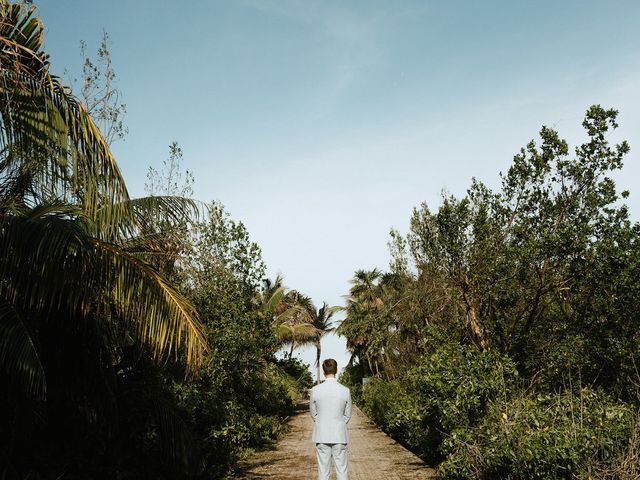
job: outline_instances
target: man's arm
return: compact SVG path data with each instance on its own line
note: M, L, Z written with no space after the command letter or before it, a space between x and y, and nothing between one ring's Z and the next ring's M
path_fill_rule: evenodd
M312 387L310 395L310 411L312 418L314 422L316 421L317 413L317 407L315 398L314 394L314 390Z
M351 391L347 390L347 401L345 407L344 413L344 417L345 423L348 423L351 417L352 413L352 402L350 392Z

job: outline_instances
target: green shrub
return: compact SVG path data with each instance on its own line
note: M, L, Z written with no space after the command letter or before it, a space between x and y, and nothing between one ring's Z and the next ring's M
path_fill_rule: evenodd
M486 478L497 479L526 478L531 479L545 479L572 478L583 473L588 479L588 473L598 463L609 463L625 452L633 425L633 412L629 406L615 402L603 393L584 388L575 393L568 391L561 394L532 396L522 395L508 402L498 400L492 403L486 415L476 427L455 431L443 444L450 456L439 466L439 476L444 479Z
M408 436L408 430L418 417L414 397L407 391L399 380L387 381L374 377L364 386L363 391L366 411L372 420L388 433L406 443Z
M314 383L312 375L307 365L297 358L285 358L277 360L277 365L291 378L296 380L296 385L299 390L310 389Z
M359 405L362 405L363 399L362 395L363 391L363 384L362 386L363 379L361 371L357 366L349 365L343 369L339 376L339 382L349 388L353 402Z
M517 377L515 366L509 358L492 351L479 351L474 347L448 343L441 346L432 355L422 358L420 362L398 379L391 381L372 379L366 386L363 393L365 410L378 425L420 455L433 462L440 460L447 451L443 443L444 439L460 430L466 430L482 421L491 400L498 398L507 398L515 388Z
M491 350L479 351L474 346L462 346L455 343L443 346L430 356L425 359L415 368L409 371L407 376L412 389L425 401L425 412L439 430L449 432L474 425L484 416L489 402L497 398L506 398L515 388L518 376L515 365L508 357Z

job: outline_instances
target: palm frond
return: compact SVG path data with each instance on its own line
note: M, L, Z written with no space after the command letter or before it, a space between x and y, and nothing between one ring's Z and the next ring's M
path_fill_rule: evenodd
M101 206L107 204L125 206L128 195L124 180L109 147L86 109L57 78L49 73L47 57L41 50L43 27L31 8L21 4L10 4L2 0L0 6L0 115L0 173L14 189L23 189L23 193L37 192L41 189L51 196L61 193L61 185L71 186L63 192L70 193L82 206L86 216L92 220ZM129 212L125 209L114 208L113 218L125 218ZM40 189L32 188L35 183Z
M142 233L132 237L124 239L118 242L119 247L128 253L135 255L139 258L147 258L151 259L160 256L169 256L168 252L164 251L163 248L168 239L169 233L162 231L158 232Z
M117 205L107 204L99 208L95 216L96 234L105 240L121 239L137 235L142 232L149 232L161 228L169 228L189 222L197 221L201 214L201 205L195 200L183 197L173 196L148 196L125 201L126 205ZM123 218L117 213L122 210L130 211L131 215Z
M4 281L0 283L0 294L11 303L25 310L33 309L45 313L55 309L63 308L75 313L87 314L95 303L98 289L95 281L97 268L91 241L82 227L82 223L70 218L68 213L76 208L70 205L68 211L58 206L60 212L55 211L52 205L43 206L36 209L22 211L20 215L0 215L0 251L4 252L0 259L0 274Z
M318 331L312 324L306 323L293 324L289 323L283 323L276 325L276 334L278 339L283 343L291 342L298 343L305 343L309 341L313 341L318 338Z
M313 322L314 326L323 332L329 332L335 330L334 323L332 320L334 314L340 311L344 311L344 307L338 306L330 306L325 302L323 302L323 305L318 311Z
M293 324L295 319L296 314L299 312L299 307L295 306L288 308L281 313L277 315L273 321L273 325L277 327L279 325L286 324L290 323Z
M15 4L9 3L4 0L0 0L0 67L7 68L33 76L36 76L48 67L48 56L41 51L43 40L44 27L35 14L36 7L22 4Z
M201 363L203 351L207 348L206 338L196 310L192 303L176 290L156 271L146 263L123 251L114 245L94 239L93 243L106 269L115 273L111 281L111 297L120 314L134 327L139 338L146 344L151 346L154 354L158 359L171 352L176 352L180 346L185 346L187 363L193 367Z
M50 81L41 82L30 78L14 79L12 72L2 71L0 78L0 96L6 99L0 110L1 126L0 147L8 152L2 163L2 174L13 179L28 178L31 184L35 184L53 195L69 190L82 206L88 218L94 218L101 205L112 204L112 217L114 222L127 216L130 212L126 210L128 195L123 177L109 148L85 107L54 77L50 77ZM15 87L15 81L20 81L20 87ZM67 184L71 188L62 188Z
M265 313L271 313L275 311L277 306L283 299L285 295L285 289L282 287L278 287L271 295L267 300L265 305L264 305L263 309Z
M59 205L57 210L51 205L39 207L37 216L33 209L20 215L0 215L0 251L6 252L0 259L0 273L4 281L0 283L0 294L12 304L46 313L61 308L87 317L90 313L108 315L114 306L120 316L132 326L142 342L151 346L157 359L184 346L188 365L194 366L199 363L206 341L195 309L191 303L172 287L161 275L145 262L115 245L90 236L80 220L70 216L73 206L66 210Z
M42 399L46 397L46 376L34 343L26 326L12 305L3 301L0 305L0 365L8 375L16 380L26 388L34 397Z
M297 305L302 309L308 311L310 320L315 314L316 310L313 302L310 297L299 292L295 290L290 290L292 291L287 292L286 298L286 302L292 305Z

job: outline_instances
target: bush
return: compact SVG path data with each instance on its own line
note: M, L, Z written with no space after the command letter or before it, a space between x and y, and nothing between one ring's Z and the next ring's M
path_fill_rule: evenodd
M520 395L508 402L498 400L491 403L488 413L477 426L455 432L443 442L450 456L439 466L439 476L444 479L490 478L495 479L519 478L536 479L546 479L573 478L581 474L587 479L598 462L610 463L624 453L633 427L633 412L629 406L614 401L603 393L585 388L574 393L570 391L551 395Z
M359 405L362 405L363 399L362 395L363 393L363 377L360 369L351 365L347 365L342 371L339 376L340 383L349 388L353 402Z
M279 437L285 429L285 417L294 413L295 403L300 394L300 384L306 384L304 375L298 372L295 379L284 370L291 370L292 366L288 364L284 368L279 361L261 364L257 364L251 370L231 372L235 375L233 383L214 365L208 366L211 370L201 377L199 383L175 381L172 385L181 407L189 416L190 423L196 427L194 434L197 439L202 459L202 470L197 478L222 478L247 451L263 446Z
M491 350L481 352L473 347L454 344L444 344L397 379L372 378L363 389L363 406L369 417L385 431L431 463L441 462L438 475L444 479L506 479L611 478L612 469L629 472L637 467L637 441L629 443L636 421L632 407L613 399L602 391L584 388L549 394L524 393L518 386L519 378L512 360Z
M591 480L595 478L602 480L635 480L640 478L640 417L636 411L633 430L627 446L624 452L617 459L612 462L601 462L592 469L582 473L579 477L582 480Z
M403 386L400 380L387 381L374 377L366 385L363 389L363 394L365 410L372 420L388 433L404 443L408 443L412 432L411 427L420 421L418 403L415 396Z
M295 379L298 390L310 389L314 383L312 375L307 365L297 358L285 358L277 360L277 364L290 378Z
M447 452L443 445L444 439L460 430L467 430L480 422L486 413L490 401L499 398L507 398L516 386L517 374L514 363L507 357L492 351L479 351L474 347L455 344L444 344L431 355L423 358L400 378L392 381L373 379L365 386L363 394L365 410L378 425L420 455L433 462L441 459Z

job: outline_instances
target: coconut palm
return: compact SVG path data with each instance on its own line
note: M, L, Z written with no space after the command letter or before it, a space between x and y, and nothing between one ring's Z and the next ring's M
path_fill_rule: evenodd
M287 308L288 316L281 326L288 330L281 330L284 335L280 336L284 343L290 344L289 358L291 358L296 347L306 344L314 340L318 336L319 332L313 324L316 315L315 308L311 298L295 290L288 291L282 301Z
M100 132L84 107L49 69L48 57L42 49L43 28L32 7L0 1L0 179L0 357L0 366L10 378L32 395L45 398L47 383L40 352L46 348L43 324L55 318L77 323L79 329L88 322L107 326L110 333L119 332L116 343L130 337L147 346L157 359L184 350L189 365L196 366L206 345L195 308L147 262L157 252L158 234L150 235L147 227L155 216L161 215L170 221L195 212L195 205L187 200L169 197L130 199L118 166Z
M296 291L288 291L283 285L283 279L279 274L274 280L264 279L262 290L256 296L256 305L259 310L270 319L277 342L279 348L286 344L290 344L289 358L291 357L296 344L307 341L317 335L317 330L312 324L313 317L310 309L314 309L310 299Z
M351 354L350 365L356 357L362 363L365 359L370 371L377 371L377 344L380 340L381 332L377 332L375 319L381 314L385 304L383 291L380 281L382 273L376 269L369 271L362 270L356 271L351 282L352 286L347 299L346 316L337 329L337 333L347 338L347 347Z
M46 445L50 427L58 441L86 442L88 438L112 438L126 406L117 389L135 384L137 365L149 354L157 359L184 353L188 365L196 368L207 345L194 306L153 267L155 259L164 254L165 237L153 227L161 217L163 224L177 223L195 215L198 207L189 200L170 197L131 199L117 164L98 128L84 107L49 69L48 57L42 49L43 28L32 7L0 1L0 407L0 432L16 452L36 451ZM185 444L178 420L168 407L155 408L156 423L165 426L159 434L172 451ZM3 462L13 454L11 449L3 451ZM140 398L127 391L126 399ZM65 425L56 431L56 421Z
M267 280L261 293L258 297L258 303L264 305L263 310L270 311L274 319L273 323L280 346L287 343L290 345L289 355L290 359L296 346L311 344L316 347L316 359L315 366L317 370L317 380L319 384L320 377L321 337L334 330L331 319L336 312L341 310L341 307L329 307L327 303L323 301L323 305L318 311L310 298L294 290L287 292L282 285L282 279L279 275L273 282Z
M313 340L313 344L316 349L316 359L315 363L317 378L315 383L320 384L320 369L321 347L321 340L323 336L335 330L332 319L333 315L337 312L342 310L342 307L336 306L331 307L325 302L323 302L323 306L315 313L312 323L317 332L316 336Z

